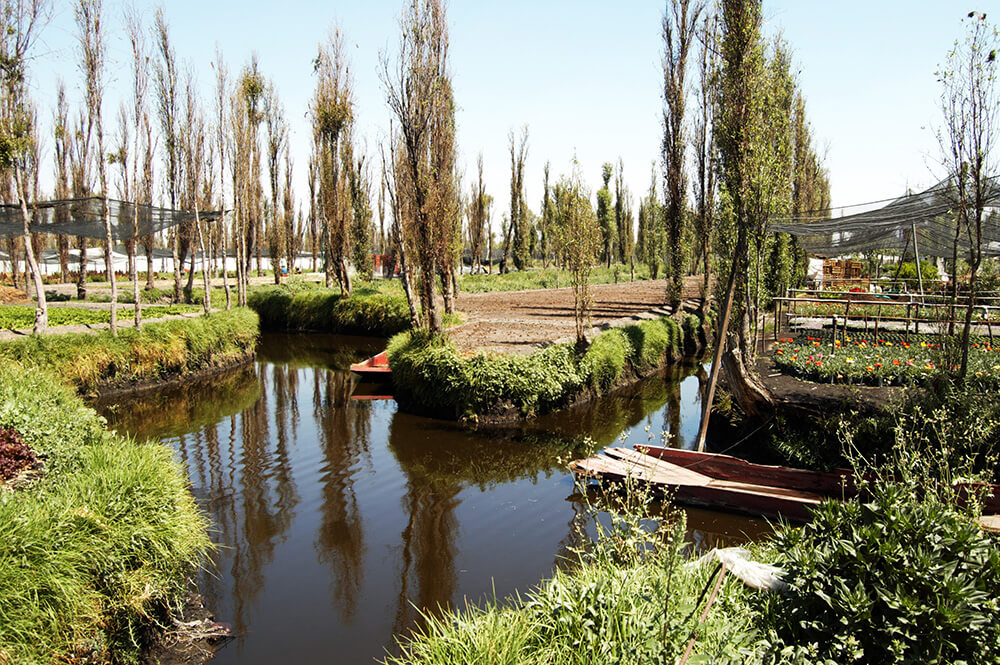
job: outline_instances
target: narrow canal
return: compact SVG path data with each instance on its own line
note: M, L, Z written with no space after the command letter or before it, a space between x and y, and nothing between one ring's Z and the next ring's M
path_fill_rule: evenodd
M140 438L161 440L176 449L188 471L196 496L214 523L213 540L220 545L214 562L200 577L200 589L219 620L232 624L237 637L218 652L212 664L369 663L382 658L419 620L421 612L526 590L548 575L572 547L584 509L566 467L567 442L588 436L600 445L644 442L666 430L677 434L671 445L689 446L696 435L700 405L696 368L653 377L611 397L542 419L526 427L486 433L400 413L392 400L352 400L350 363L376 352L384 342L345 337L264 335L255 364L227 374L98 406L114 428ZM766 522L692 509L688 513L689 538L698 547L737 543L767 533Z

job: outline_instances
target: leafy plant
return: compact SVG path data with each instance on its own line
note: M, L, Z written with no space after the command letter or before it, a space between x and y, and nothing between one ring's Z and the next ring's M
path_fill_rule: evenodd
M32 451L24 442L19 432L12 428L0 427L0 482L11 480L16 477L25 469L37 464L37 458Z

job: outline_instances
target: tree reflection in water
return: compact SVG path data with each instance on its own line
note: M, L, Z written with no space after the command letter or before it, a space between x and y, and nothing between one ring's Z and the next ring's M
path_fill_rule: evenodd
M684 372L663 373L604 398L515 427L480 431L396 412L393 403L351 400L354 380L345 367L375 352L384 343L326 336L264 336L256 364L229 373L104 405L101 410L115 427L141 438L161 439L174 446L187 469L198 500L212 520L218 567L201 576L200 589L221 620L232 623L239 638L216 656L217 664L287 662L372 661L420 622L420 612L434 612L469 595L473 601L494 587L501 596L531 587L584 545L593 513L575 494L565 465L569 459L619 441L621 432L629 433L624 445L647 440L645 425L653 432L667 429L686 444L692 411L697 413L697 378L681 384ZM697 548L709 547L755 528L753 520L689 510L690 539Z

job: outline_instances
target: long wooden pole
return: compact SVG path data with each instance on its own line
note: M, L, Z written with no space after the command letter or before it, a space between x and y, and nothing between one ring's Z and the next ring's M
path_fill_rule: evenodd
M697 448L700 453L704 451L708 425L725 344L736 287L737 267L735 260L731 271L720 321L715 342L712 367L706 394L703 398L701 419L697 442Z

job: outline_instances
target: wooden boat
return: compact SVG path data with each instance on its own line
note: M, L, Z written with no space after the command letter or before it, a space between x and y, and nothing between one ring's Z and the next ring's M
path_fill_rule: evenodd
M360 363L355 363L350 366L350 370L366 379L375 380L388 380L392 374L386 352L382 352Z
M654 446L638 445L635 450L623 448L609 448L591 458L571 462L570 469L579 476L616 481L632 480L672 494L672 498L680 503L745 513L758 516L779 517L794 521L809 521L810 509L823 501L844 499L857 495L852 471L842 469L827 473L777 466L760 465L730 456ZM1000 513L1000 485L987 487L963 485L958 488L960 497L975 490L987 490L983 494L984 528L1000 528L1000 518L991 513Z

